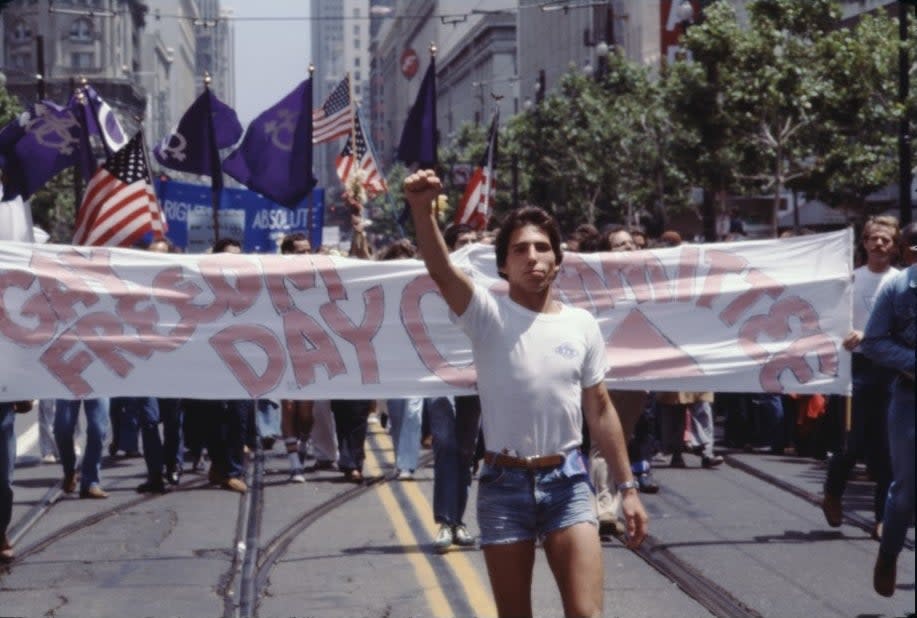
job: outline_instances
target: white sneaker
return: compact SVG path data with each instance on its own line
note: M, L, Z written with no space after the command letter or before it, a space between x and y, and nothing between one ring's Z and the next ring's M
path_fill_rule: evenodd
M414 480L414 472L410 470L399 470L396 479L402 481L409 481Z
M58 457L51 453L48 453L41 457L41 463L48 464L53 464L58 463Z
M452 527L446 524L442 524L433 543L434 549L439 553L445 553L453 543L454 539Z
M465 547L474 546L475 544L475 539L468 531L465 525L458 525L453 530L454 541L457 545Z
M289 481L292 483L305 483L306 479L302 469L294 469L291 473Z

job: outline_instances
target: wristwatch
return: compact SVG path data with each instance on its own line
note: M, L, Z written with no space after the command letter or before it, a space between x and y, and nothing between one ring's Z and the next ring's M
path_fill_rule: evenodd
M618 484L617 487L617 492L622 493L630 489L639 489L638 482L633 478L629 480Z

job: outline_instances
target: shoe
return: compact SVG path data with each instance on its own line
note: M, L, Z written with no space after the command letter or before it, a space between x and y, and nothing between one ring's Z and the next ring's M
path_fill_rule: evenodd
M360 470L346 470L344 473L345 480L349 482L358 483L362 483L363 479L363 476Z
M638 488L640 492L651 494L658 493L660 487L650 471L638 474L637 478Z
M433 545L434 549L439 553L445 553L454 541L453 528L447 524L442 524L434 540Z
M409 481L414 480L414 470L399 470L396 479L402 481Z
M719 455L715 455L711 456L703 456L701 461L702 467L707 468L713 468L718 466L724 463L724 458Z
M107 499L109 496L109 494L103 490L97 485L91 485L89 488L81 490L79 495L81 499Z
M222 481L221 487L225 489L243 494L247 492L247 485L241 478L235 477L230 477Z
M118 451L117 445L113 443L109 443L108 450L109 456L114 457L117 455Z
M306 479L304 475L303 470L297 468L292 471L290 475L289 482L294 483L305 483Z
M334 467L334 462L326 460L317 460L312 468L314 471L327 470L332 470Z
M136 487L137 493L146 493L163 494L167 493L171 490L162 479L154 481L149 480Z
M670 461L669 466L671 468L687 468L686 462L685 462L681 453L674 453Z
M73 472L65 475L62 484L62 491L66 493L72 493L76 491L78 484L79 479L79 475L77 472Z
M432 445L433 441L432 435L425 435L421 440L421 447L426 450L432 449Z
M878 553L874 569L873 580L874 590L880 595L886 597L890 597L894 594L896 582L896 567L897 557L890 557L880 551Z
M179 484L181 479L182 471L181 467L175 466L167 466L164 478L169 484L174 486Z
M0 563L9 563L13 561L15 557L12 545L6 535L4 535L2 545L0 545Z
M133 459L140 458L144 455L139 451L133 450L135 451L130 451L125 453L124 458L127 459Z
M53 454L49 453L42 456L40 461L44 464L53 464L58 463L58 457Z
M883 526L883 522L876 522L871 531L870 537L876 541L880 541L882 536Z
M274 437L269 436L261 438L261 443L263 451L268 451L272 450L276 441Z
M455 544L465 547L474 546L475 544L475 539L468 531L465 525L459 525L454 527L452 531Z
M367 420L367 424L379 424L380 422L378 415L374 413L372 413L368 416Z
M842 525L843 516L841 499L826 493L823 498L821 503L821 507L828 525L836 528Z
M201 454L197 454L192 457L191 464L191 471L198 473L202 472L204 468L203 459Z

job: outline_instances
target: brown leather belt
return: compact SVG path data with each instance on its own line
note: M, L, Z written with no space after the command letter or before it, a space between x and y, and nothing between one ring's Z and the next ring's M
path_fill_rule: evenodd
M489 465L504 467L524 469L545 469L557 467L564 463L565 459L564 454L554 454L541 456L519 457L506 454L487 451L484 455L484 461Z

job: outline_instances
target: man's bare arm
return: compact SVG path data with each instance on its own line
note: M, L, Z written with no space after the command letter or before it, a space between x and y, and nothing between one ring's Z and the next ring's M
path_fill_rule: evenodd
M618 415L608 395L604 383L600 383L583 390L582 405L585 418L591 436L596 440L616 486L626 481L633 481L626 446L626 441ZM638 547L646 535L648 518L638 495L636 486L622 492L622 509L626 522L628 547Z
M442 183L432 170L419 170L405 179L404 184L405 197L409 205L416 230L418 246L429 274L436 284L450 309L457 315L463 315L473 295L473 284L467 275L450 262L446 245L437 223L433 203L442 190Z

